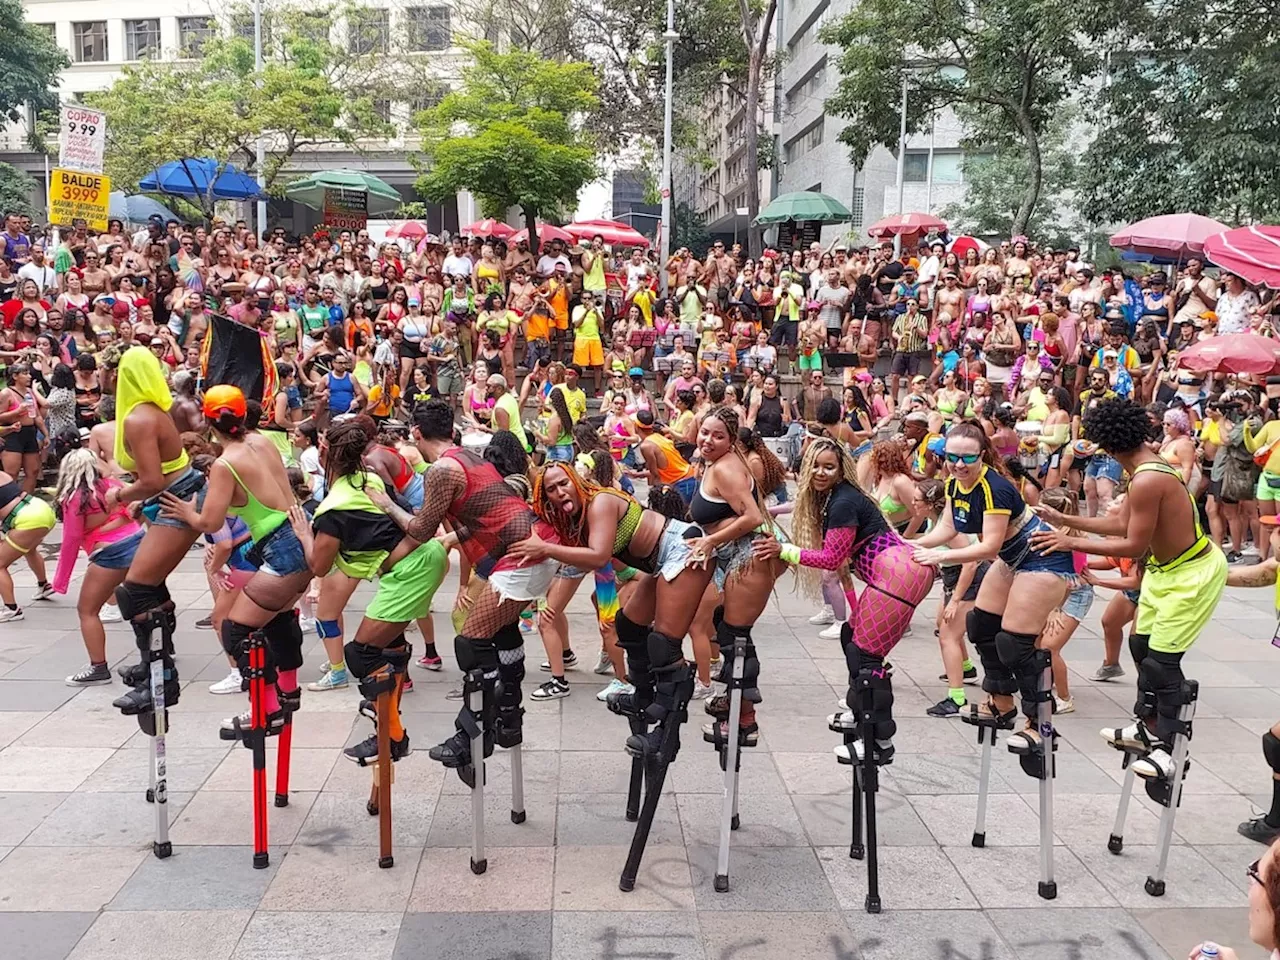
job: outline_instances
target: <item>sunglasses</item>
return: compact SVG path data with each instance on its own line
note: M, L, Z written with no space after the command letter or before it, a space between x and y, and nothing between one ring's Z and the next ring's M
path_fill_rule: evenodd
M981 453L965 454L946 452L945 457L946 462L953 464L960 463L971 466L979 462L981 458Z
M1259 872L1260 858L1255 860L1246 867L1246 874L1249 879L1255 881L1261 885L1263 882Z

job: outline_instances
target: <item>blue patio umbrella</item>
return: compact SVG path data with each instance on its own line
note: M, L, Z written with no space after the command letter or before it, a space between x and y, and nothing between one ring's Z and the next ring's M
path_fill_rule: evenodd
M264 197L255 179L231 164L222 164L211 158L185 158L164 164L138 182L139 189L144 192L155 192L203 199L222 200L255 200Z
M112 191L109 196L109 218L116 219L135 224L145 224L152 216L157 216L164 220L181 220L172 211L154 199L144 196L129 196L119 191Z

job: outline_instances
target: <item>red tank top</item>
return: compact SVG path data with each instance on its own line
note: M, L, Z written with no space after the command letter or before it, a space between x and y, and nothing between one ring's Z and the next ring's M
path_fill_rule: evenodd
M449 506L448 515L459 537L459 546L475 570L486 578L495 570L515 569L519 563L505 554L511 545L528 537L534 523L535 516L529 504L506 484L494 466L471 451L455 446L442 455L456 460L463 468L467 485ZM546 540L550 531L540 529L540 535Z
M397 492L403 492L414 476L414 470L405 458L395 449L381 444L375 444L374 449L390 454L395 458L397 468L393 471L392 479Z

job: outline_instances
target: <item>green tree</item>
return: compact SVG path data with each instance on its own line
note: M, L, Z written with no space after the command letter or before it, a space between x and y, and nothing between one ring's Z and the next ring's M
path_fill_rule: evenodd
M695 256L705 256L711 241L711 235L701 217L685 202L676 203L671 214L673 222L670 247L673 252L681 247L688 247Z
M69 65L69 58L57 45L51 33L44 28L27 23L21 0L0 0L0 117L16 123L20 118L22 108L28 104L38 110L58 107L57 85L60 71Z
M421 172L415 187L421 195L440 203L465 188L477 198L485 215L502 216L510 206L520 206L530 233L531 246L537 251L536 217L561 217L572 211L580 188L597 175L595 142L582 121L597 105L595 76L589 64L574 62L560 63L526 51L499 53L487 42L467 44L472 62L462 70L462 85L416 117L422 135L422 156L414 159Z
M1208 5L1182 0L1169 0L1153 18L1145 7L1125 4L1107 19L1115 30L1106 39L1110 53L1108 81L1100 86L1092 119L1098 133L1083 156L1083 202L1092 219L1119 222L1170 212L1199 212L1233 222L1272 220L1280 215L1280 7L1275 1L1256 4L1233 0Z
M36 180L9 164L0 162L0 212L10 211L28 215L34 218L43 216L44 210L43 205L33 204L32 199L38 189Z
M908 14L898 0L862 0L852 12L822 30L822 39L841 48L837 63L841 78L835 96L828 101L828 109L850 121L840 135L858 166L876 145L897 148L903 83L907 86L907 125L910 133L925 129L936 112L954 108L976 141L996 151L1017 147L1025 162L1012 229L1025 233L1041 198L1044 173L1042 138L1057 122L1062 105L1083 80L1100 72L1100 57L1085 39L1096 24L1087 8L1075 0L995 0L982 4L948 0L912 7Z

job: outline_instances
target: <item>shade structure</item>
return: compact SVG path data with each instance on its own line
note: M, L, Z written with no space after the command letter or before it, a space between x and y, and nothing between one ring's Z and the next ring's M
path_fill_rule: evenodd
M1207 238L1204 243L1204 255L1211 263L1238 276L1249 283L1280 290L1280 226L1251 226L1232 229Z
M946 231L948 224L943 220L928 213L902 213L884 217L866 230L870 236L877 238L899 235L925 234Z
M648 247L651 243L643 234L626 224L615 221L600 219L573 222L565 225L564 229L580 241L589 241L598 235L602 237L604 242L612 246Z
M255 179L229 163L221 163L211 158L185 158L164 164L138 182L139 191L169 194L203 199L224 200L255 200L265 197Z
M989 246L986 242L969 235L963 235L953 239L947 252L954 252L962 262L970 250L976 250L980 257Z
M1212 218L1190 213L1183 213L1152 217L1133 223L1112 235L1109 242L1112 247L1138 253L1172 258L1176 261L1203 255L1205 239L1229 229L1227 225Z
M514 227L493 218L486 218L460 228L459 234L476 237L495 237L503 239L507 238L516 232Z
M538 239L540 244L558 239L567 244L575 243L575 238L563 228L554 225L538 223L537 228ZM529 241L528 229L520 229L510 236L509 242L516 243L523 241Z
M170 210L158 201L146 196L129 196L119 191L112 191L109 196L109 204L108 217L136 224L146 223L153 215L166 221L180 219Z
M429 232L427 226L418 221L409 220L392 224L386 231L386 238L391 239L405 239L416 243L426 237Z
M757 216L754 222L758 224L769 224L790 221L847 222L852 220L852 214L841 202L830 196L816 191L801 191L781 195L773 199Z
M365 193L367 197L367 209L370 214L395 210L402 202L402 197L394 188L376 176L360 171L340 169L318 173L289 184L284 191L287 197L313 209L323 209L326 189L338 189Z
M1183 351L1178 358L1177 365L1197 372L1245 375L1267 375L1280 371L1280 341L1253 333L1242 333L1210 337Z

